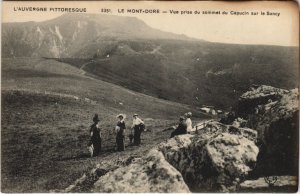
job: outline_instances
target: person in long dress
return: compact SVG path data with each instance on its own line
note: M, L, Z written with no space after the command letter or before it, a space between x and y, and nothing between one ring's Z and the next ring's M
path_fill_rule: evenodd
M115 126L116 138L117 151L124 151L125 149L125 141L124 143L125 137L125 131L126 127L125 122L125 115L121 114L120 114L116 117L120 120L117 123L116 128Z
M144 125L145 126L143 121L138 117L138 114L134 114L133 117L133 122L132 126L133 132L133 141L134 145L140 145L141 143L141 134L144 129Z
M90 148L91 156L96 156L100 153L101 149L102 138L101 137L101 129L99 124L100 120L98 116L98 114L95 114L93 118L93 122L94 122L90 127L90 134L91 138L90 142L91 146L90 144L91 150Z

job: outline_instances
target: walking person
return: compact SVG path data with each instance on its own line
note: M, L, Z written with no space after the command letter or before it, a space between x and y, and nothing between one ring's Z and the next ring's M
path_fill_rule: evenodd
M179 123L177 127L171 134L171 138L177 135L187 134L187 126L185 120L185 118L181 116L179 120Z
M117 151L124 151L125 149L125 141L124 143L125 137L125 131L126 127L125 122L125 116L124 114L120 114L116 117L120 120L117 123L116 128L115 126L116 138Z
M144 125L145 126L143 121L138 117L138 114L134 114L133 117L133 122L132 127L134 135L133 136L134 145L140 145L141 143L141 134L144 129Z
M101 129L99 124L100 118L99 120L98 114L95 114L93 118L93 122L94 122L90 127L90 134L91 138L90 143L91 150L90 148L91 156L96 156L100 153L101 149L102 138L101 137Z
M186 115L186 121L187 129L187 133L191 133L192 129L193 129L192 124L192 119L191 121L192 113L190 112L189 111Z

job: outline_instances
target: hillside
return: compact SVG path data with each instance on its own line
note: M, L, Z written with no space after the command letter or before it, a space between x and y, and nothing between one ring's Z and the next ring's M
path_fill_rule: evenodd
M38 58L20 58L10 59L2 59L2 83L1 148L1 192L48 192L52 189L64 189L82 175L96 166L99 162L112 160L117 161L122 157L133 155L139 156L156 144L170 137L170 131L164 131L164 129L177 123L178 117L189 110L195 113L195 122L208 117L185 105L158 99L142 94L137 93L121 87L89 77L83 71L64 63ZM131 119L134 112L139 113L146 123L147 131L142 136L142 147L136 148L128 145L128 138L126 137L127 152L120 155L114 151L115 139L112 130L116 123L116 115L120 113L127 114L127 125L129 129L132 123ZM92 124L91 119L96 112L100 115L103 138L103 152L97 158L89 158L87 144L89 139L88 128Z
M244 92L253 84L264 84L287 89L291 89L298 86L298 54L299 49L296 47L287 47L252 45L234 45L217 43L201 42L192 42L180 40L100 40L97 42L87 46L80 50L73 58L57 59L60 61L64 61L95 75L100 79L126 87L136 91L151 95L160 98L192 105L193 106L200 106L203 104L216 106L220 108L228 108L234 104L240 95Z
M239 96L253 84L263 84L281 88L290 89L298 87L299 60L298 55L299 47L290 47L255 45L240 45L215 43L194 39L184 36L158 30L146 25L143 21L133 17L114 16L95 14L65 14L54 19L42 22L10 23L3 24L2 49L2 57L37 57L54 58L59 61L66 62L84 70L94 76L94 78L122 86L134 91L150 95L154 97L191 105L193 106L210 105L226 109L234 105Z
M44 92L44 91L75 95L81 98L88 98L97 102L99 106L115 108L116 112L120 110L125 113L141 112L141 113L145 112L145 116L153 118L160 118L160 115L170 115L170 118L175 118L171 115L178 115L177 111L181 109L186 109L181 111L179 115L191 108L185 105L155 98L150 96L134 92L124 88L86 76L84 72L67 64L61 63L54 60L48 60L37 58L16 58L14 59L2 59L2 90L21 89Z

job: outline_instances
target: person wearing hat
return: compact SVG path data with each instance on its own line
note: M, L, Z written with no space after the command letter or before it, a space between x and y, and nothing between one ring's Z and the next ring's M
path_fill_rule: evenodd
M125 137L125 131L126 127L125 123L124 119L125 121L125 116L126 115L120 114L116 117L120 120L117 123L115 130L116 134L116 139L117 151L124 151L125 149L125 145L124 141Z
M190 112L186 113L186 118L187 132L190 133L191 132L193 128L192 127L192 121L191 120L192 114L193 113Z
M185 122L185 118L181 116L179 120L179 123L177 127L171 134L171 138L177 135L187 134L187 126Z
M133 125L132 123L133 137L134 145L140 145L141 143L141 134L144 129L144 125L145 126L143 121L138 117L138 114L134 114L133 117Z
M99 120L98 114L95 114L93 118L93 122L94 122L90 127L90 134L91 138L90 145L91 147L92 145L93 149L91 149L91 156L96 156L100 153L101 149L101 145L102 141L101 136L101 129L99 125L100 118Z

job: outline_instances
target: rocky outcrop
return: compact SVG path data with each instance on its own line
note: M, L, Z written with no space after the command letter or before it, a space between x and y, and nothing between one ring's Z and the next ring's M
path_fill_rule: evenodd
M263 85L253 87L252 89L241 96L236 111L236 115L247 120L247 127L254 129L258 132L258 143L260 150L258 162L256 170L254 172L257 176L266 175L284 175L288 174L295 175L299 173L297 172L298 166L298 146L299 128L298 124L299 114L299 106L298 108L299 94L298 89L290 90L290 91Z
M160 144L149 152L147 156L135 160L127 166L119 168L109 172L100 178L94 185L93 192L165 192L216 191L233 191L241 180L250 172L256 161L258 150L254 142L256 138L256 132L250 129L237 128L232 126L224 125L213 121L206 124L206 127L202 128L197 134L191 135L190 134L177 136L166 141Z
M210 122L205 127L198 131L199 135L186 135L178 136L164 143L160 144L158 149L162 151L167 161L179 170L192 191L223 191L234 190L242 178L248 174L254 166L258 152L259 151L253 140L256 138L256 132L250 129L234 128L236 127L221 124L217 122Z
M269 86L263 85L259 86L253 85L250 89L250 90L241 95L239 99L238 106L236 111L237 115L244 118L248 118L249 115L257 113L259 107L273 101L274 102L279 100L285 95L289 93L289 91L287 90L276 88Z
M180 173L166 161L162 153L155 149L153 149L143 158L137 160L131 164L123 168L119 168L113 171L108 173L96 182L94 186L93 192L110 192L123 193L136 192L140 193L159 192L186 193L190 192L188 187L185 183Z
M93 182L92 192L203 192L256 191L255 180L244 180L254 177L248 176L256 173L259 177L269 176L268 172L278 174L282 173L292 174L289 169L295 170L297 159L297 148L298 128L297 124L298 110L298 90L289 91L265 86L255 88L241 96L237 112L237 118L229 125L211 120L200 124L194 134L179 135L160 144L145 156L137 159L131 158L129 163L125 162L121 167L101 173L98 180ZM289 179L276 183L276 188L285 189L295 189L294 178L291 182ZM270 191L260 177L257 185L262 185L262 191ZM265 159L270 157L269 162ZM254 127L254 130L249 127Z

